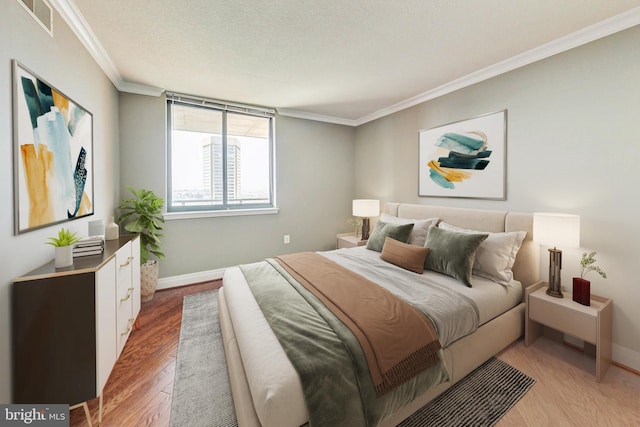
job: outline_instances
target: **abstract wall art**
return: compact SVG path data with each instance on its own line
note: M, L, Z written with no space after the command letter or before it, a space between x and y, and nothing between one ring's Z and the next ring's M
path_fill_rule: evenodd
M506 142L506 124L507 110L452 123L419 132L419 196L477 198L505 200Z
M15 230L17 234L93 214L93 115L18 62L13 60L14 83L13 91Z

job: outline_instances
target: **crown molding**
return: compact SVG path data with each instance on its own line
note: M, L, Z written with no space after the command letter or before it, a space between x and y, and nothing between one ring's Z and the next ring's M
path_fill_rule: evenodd
M147 85L125 81L121 80L119 84L115 85L120 92L124 92L149 96L158 97L162 95L165 91L165 89Z
M154 96L160 96L164 91L164 89L154 87L125 81L117 68L91 28L73 1L74 0L49 0L50 4L61 16L87 50L114 85L118 91Z
M640 6L575 32L568 35L482 69L440 86L397 103L355 120L355 127L433 99L522 67L552 56L569 50L640 24Z
M277 111L279 115L284 116L291 117L336 124L356 127L358 124L356 120L337 117L295 110L280 108L278 108Z
M75 4L72 0L49 0L50 3L61 16L105 73L116 87L123 80L118 70L103 47Z
M640 6L625 12L520 54L447 83L438 87L384 108L355 120L289 109L277 109L279 115L355 127L472 85L580 46L640 24ZM50 3L66 22L108 77L119 91L152 96L160 96L164 89L146 85L125 81L94 33L72 0L49 0Z

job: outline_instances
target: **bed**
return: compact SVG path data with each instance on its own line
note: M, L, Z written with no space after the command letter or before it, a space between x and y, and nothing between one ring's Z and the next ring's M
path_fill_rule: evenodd
M524 319L523 289L539 281L539 247L532 242L532 214L515 212L455 208L397 203L386 203L383 210L381 222L402 224L407 222L436 221L439 226L457 233L485 232L494 237L517 233L523 237L514 252L507 285L494 283L494 278L474 269L471 287L466 287L456 279L446 275L426 270L424 275L407 272L423 280L435 280L461 294L463 299L473 300L478 319L472 332L444 337L440 354L447 376L428 389L420 391L397 407L389 408L374 423L380 426L394 426L450 387L488 359L502 350L523 335ZM218 295L220 321L235 408L239 426L276 426L280 427L306 425L309 417L300 379L255 299L245 277L246 272L238 266L226 270L223 279L223 286ZM352 259L382 266L383 270L402 270L380 260L380 254L364 247L325 252L320 255L339 263L349 264ZM378 267L364 268L356 266L347 267L361 272L375 282Z

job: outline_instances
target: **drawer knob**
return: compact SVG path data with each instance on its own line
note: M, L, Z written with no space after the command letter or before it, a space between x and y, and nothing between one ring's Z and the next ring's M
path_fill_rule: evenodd
M121 268L123 268L129 265L134 258L135 257L130 256L126 259L128 260L123 264L120 265Z

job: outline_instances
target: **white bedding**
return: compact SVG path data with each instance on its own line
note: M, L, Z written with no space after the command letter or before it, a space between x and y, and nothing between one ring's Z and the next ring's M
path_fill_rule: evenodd
M225 285L224 289L244 366L249 384L255 409L261 424L265 426L299 426L305 424L308 419L302 388L297 374L259 308L239 268L235 267L226 270L224 280ZM359 273L373 281L393 281L399 283L395 288L397 292L402 292L402 277L409 278L427 287L435 281L473 300L477 308L479 324L483 324L518 304L521 298L522 289L518 281L509 287L500 285L473 275L473 287L469 288L456 280L440 274L428 271L421 275L404 270L380 260L379 253L360 247L321 253L333 259L338 255L356 255L364 258L378 267L375 271L371 268ZM414 298L420 298L419 294Z
M232 283L232 286L224 286L224 291L242 360L255 410L262 426L301 426L307 422L308 416L301 383L295 370L262 313L239 267L225 269L223 280L225 284Z
M369 268L355 270L360 274L377 283L401 280L402 277L407 277L412 282L421 284L426 287L436 284L466 296L476 303L478 308L479 326L487 322L518 304L521 300L522 294L522 286L520 282L512 279L511 286L504 286L479 276L472 275L472 289L453 278L426 269L423 274L412 273L380 259L380 252L369 250L363 246L354 248L343 249L319 253L337 262L342 264L338 255L343 254L347 255L352 254L357 257L366 259L368 263L375 265L375 269ZM409 302L420 300L423 295L412 290L412 295L405 293L398 296ZM347 265L348 268L353 269L353 265ZM388 289L393 293L393 289Z

